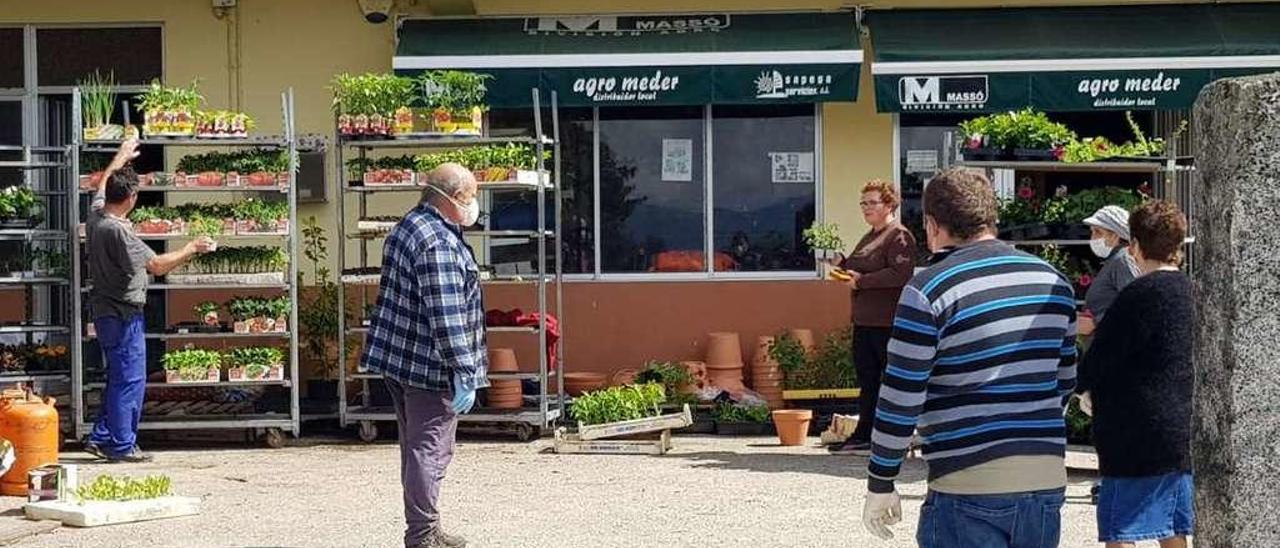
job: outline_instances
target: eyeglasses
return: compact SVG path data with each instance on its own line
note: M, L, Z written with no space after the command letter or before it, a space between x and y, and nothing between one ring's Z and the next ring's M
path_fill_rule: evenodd
M863 209L870 208L884 204L884 202L878 201L862 201L858 203Z

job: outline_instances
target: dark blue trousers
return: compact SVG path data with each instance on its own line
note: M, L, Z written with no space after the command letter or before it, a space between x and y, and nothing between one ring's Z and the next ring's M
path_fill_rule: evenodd
M144 332L144 318L142 314L134 314L126 320L112 315L94 319L97 336L105 358L107 379L100 415L88 439L109 456L128 454L135 445L139 422L144 401L146 373L146 352Z

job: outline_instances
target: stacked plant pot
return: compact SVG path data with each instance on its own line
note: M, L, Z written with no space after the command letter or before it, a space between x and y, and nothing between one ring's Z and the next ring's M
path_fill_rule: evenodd
M585 393L602 389L606 387L608 383L608 375L602 373L584 372L564 373L564 385L566 393L572 397L580 396Z
M751 368L752 378L752 388L763 398L767 401L770 408L775 409L782 407L784 402L782 396L782 386L783 374L777 361L769 355L769 349L774 341L774 337L768 336L760 336L758 341Z
M744 384L744 365L739 337L737 333L731 332L715 332L709 334L705 360L710 385L732 392L740 391L746 388Z
M498 409L517 409L522 407L523 399L521 381L517 379L490 379L490 385L487 391L487 406ZM491 348L488 352L490 373L517 373L519 369L514 350L507 348Z
M804 349L806 353L812 353L815 346L815 341L813 331L808 329L793 329L788 330L789 337L799 342Z

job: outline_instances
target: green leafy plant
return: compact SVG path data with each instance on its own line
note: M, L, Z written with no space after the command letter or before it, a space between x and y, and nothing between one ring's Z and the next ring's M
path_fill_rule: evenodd
M1076 139L1076 134L1063 124L1054 122L1048 118L1047 114L1028 108L1018 111L1013 111L974 118L960 123L960 134L967 148L1026 149L1045 150L1067 145Z
M172 483L169 477L162 475L150 475L140 479L132 479L127 476L113 476L104 474L97 477L93 481L78 487L75 493L76 497L81 503L89 501L129 501L153 499L172 495Z
M217 302L211 301L203 301L193 306L193 310L197 318L203 319L207 314L213 313L217 313L221 307Z
M494 168L532 170L536 168L538 161L537 155L533 147L526 145L510 143L504 145L475 147L418 155L411 168L419 172L427 172L445 163L456 163L474 171L481 171ZM550 158L550 152L544 152L544 162Z
M331 85L334 94L333 107L335 114L360 115L371 115L376 114L389 117L400 107L409 106L417 94L418 85L413 79L389 74L370 73L354 76L344 73L335 77Z
M1092 418L1087 415L1080 409L1078 398L1071 398L1068 404L1066 415L1067 438L1069 442L1076 443L1091 443L1091 438Z
M832 332L811 353L807 353L799 341L785 333L777 335L769 349L770 357L777 361L784 374L784 386L788 389L815 389L848 388L857 387L852 360L850 330L846 328Z
M816 251L837 251L843 249L844 245L843 241L839 234L839 226L834 223L815 223L801 233L806 244L812 249Z
M677 405L696 402L696 397L688 392L696 380L685 366L677 362L650 361L642 371L635 378L635 384L647 384L651 383L662 385L668 397L668 403Z
M490 75L463 71L448 70L427 71L420 75L418 82L422 95L422 102L430 109L441 109L451 114L460 114L469 112L473 107L485 107L484 102L487 91L486 82L494 77Z
M661 385L652 383L610 387L603 390L583 394L574 400L572 410L573 418L583 425L603 424L643 418L659 414L661 406L666 399L665 391Z
M212 350L196 349L181 349L167 352L162 359L163 368L167 371L176 371L182 380L191 381L199 381L208 378L208 370L220 368L223 358L221 353Z
M247 274L281 272L288 267L288 256L282 248L267 246L254 246L252 247L221 247L215 251L197 256L184 267L184 271L206 274Z
M96 70L78 84L81 91L81 102L85 128L97 128L111 123L116 103L115 83L113 72L108 72L105 76Z
M234 367L264 366L269 367L282 365L284 361L284 354L281 349L273 347L248 347L232 349L227 355L226 359L228 364Z
M198 238L204 236L217 236L223 234L224 230L224 224L223 219L219 218L203 216L193 216L188 218L186 226L187 234L193 238Z
M193 113L203 101L204 97L198 92L198 80L193 80L190 87L176 87L172 88L161 85L158 80L154 80L140 98L140 104L143 112L180 111L185 111Z
M309 296L299 303L298 322L305 349L315 368L315 375L325 379L332 379L336 377L339 364L328 357L340 340L338 314L344 313L350 321L349 311L339 305L337 286L331 278L331 273L327 266L327 237L324 229L313 215L303 222L302 231L303 256L311 263L316 282ZM349 338L345 342L348 355L353 354L359 343ZM298 285L303 287L305 273L298 271Z
M722 402L716 404L712 411L713 421L724 423L767 423L772 419L768 406L762 405L742 405L734 403Z
M39 202L36 194L32 189L24 185L16 185L4 188L0 193L0 218L9 219L27 219L35 217L39 211Z

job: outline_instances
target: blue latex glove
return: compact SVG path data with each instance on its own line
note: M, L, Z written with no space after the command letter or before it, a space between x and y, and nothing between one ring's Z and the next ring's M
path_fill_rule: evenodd
M476 389L473 382L464 382L464 379L456 372L453 376L453 394L452 407L454 412L458 414L467 414L473 407L476 400Z

